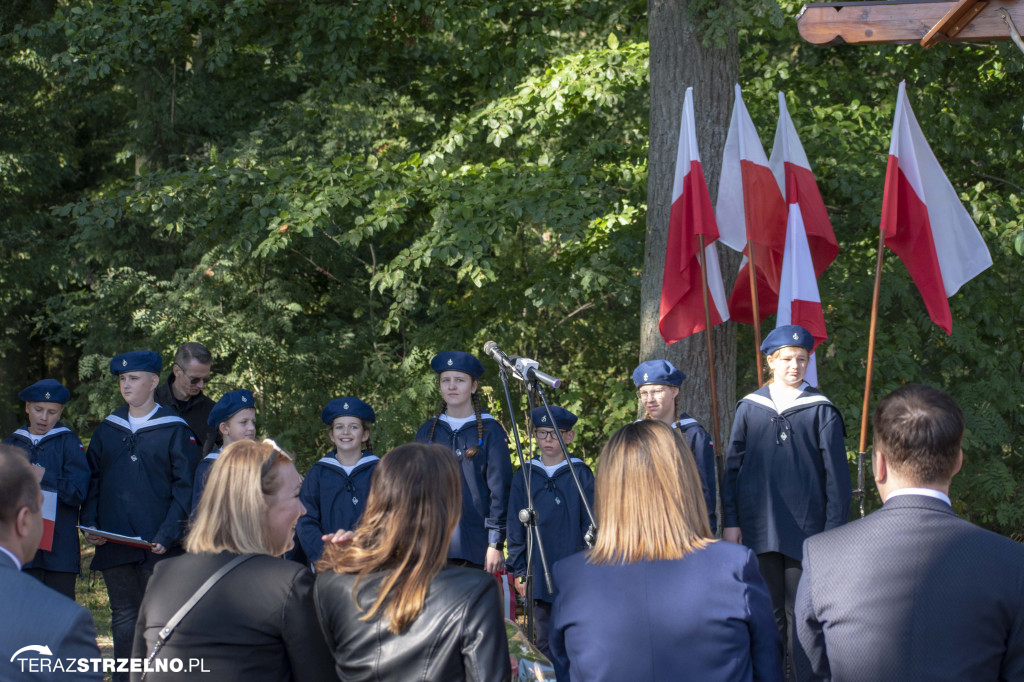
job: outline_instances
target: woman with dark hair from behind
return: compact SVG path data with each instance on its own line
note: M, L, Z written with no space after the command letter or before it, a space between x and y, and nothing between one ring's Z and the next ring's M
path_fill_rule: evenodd
M182 618L148 668L167 672L148 672L145 681L192 679L186 671L176 673L160 659L202 659L203 669L213 675L195 674L196 679L236 680L248 682L271 681L318 681L333 679L331 657L317 622L312 600L313 576L308 567L279 558L292 546L296 521L305 510L298 497L301 481L291 456L272 441L240 440L228 445L212 466L191 529L184 542L187 554L160 562L148 584L136 627L132 657L145 658L153 651L162 629L211 576L240 556L252 555L222 576ZM140 679L140 673L132 673L132 680Z
M510 663L498 582L490 574L471 568L445 565L449 542L460 517L462 491L457 461L445 446L414 443L397 447L384 456L375 472L362 522L347 543L328 544L319 563L314 597L317 613L329 647L333 650L337 675L349 682L368 680L446 680L497 681L510 679Z
M712 539L699 476L692 456L679 456L688 447L664 423L648 420L627 425L614 434L601 453L595 485L595 513L598 531L594 547L556 563L553 576L559 588L552 614L550 645L559 681L640 680L717 680L732 682L782 679L781 646L768 591L759 573L755 555L746 547Z

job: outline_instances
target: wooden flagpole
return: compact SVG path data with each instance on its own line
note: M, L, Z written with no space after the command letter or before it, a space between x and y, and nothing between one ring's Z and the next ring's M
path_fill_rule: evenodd
M759 307L756 282L756 273L754 253L754 247L748 233L747 245L748 257L748 266L751 294L753 324L755 336L755 352L758 383L758 388L764 385L762 361L760 349L761 341L759 312Z
M701 270L702 292L705 320L705 335L709 367L709 379L712 407L712 420L714 444L714 460L716 476L716 518L722 519L721 492L721 474L724 470L724 452L720 447L720 434L718 405L713 347L711 335L712 327L710 317L710 297L707 276L705 245L705 239L703 234L698 234L698 240L699 248L698 257Z
M857 463L857 474L858 488L853 492L860 500L860 511L862 518L865 514L865 502L866 496L864 462L869 415L870 395L872 380L875 343L880 292L880 281L884 250L884 231L879 227L879 243L873 292L869 332L865 387L861 419L861 427Z

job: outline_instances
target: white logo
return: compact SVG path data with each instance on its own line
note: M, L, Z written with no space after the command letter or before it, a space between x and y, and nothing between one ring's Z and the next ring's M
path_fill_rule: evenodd
M122 365L123 367L127 366L127 363L126 359L124 360L122 360Z
M29 645L20 649L13 654L10 660L12 663L18 655L26 651L34 651L42 655L52 655L52 653L48 646L42 645Z
M241 400L244 404L245 403L247 402L247 398L245 396L241 396Z
M51 397L49 392L47 392L44 394L44 398L48 400Z
M792 339L797 340L799 339L798 334L794 332Z
M452 366L453 365L453 361L452 359L448 359L447 364L448 366Z
M643 376L644 381L647 381L649 377L648 373L645 372L645 374Z
M547 423L547 417L546 415L542 417L542 423Z
M343 404L343 409L349 410L349 405L347 402Z

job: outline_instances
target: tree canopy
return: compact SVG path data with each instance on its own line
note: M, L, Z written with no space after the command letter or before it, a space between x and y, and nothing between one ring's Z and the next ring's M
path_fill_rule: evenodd
M572 379L553 399L581 415L578 441L591 462L608 435L636 414L630 372L637 362L648 177L648 35L646 3L489 1L294 3L265 0L13 0L0 7L0 291L6 325L0 343L6 430L19 424L18 388L53 375L74 389L65 420L84 435L121 400L105 366L115 353L145 346L169 359L178 343L198 339L215 353L213 396L239 386L254 390L260 427L311 463L327 442L318 411L331 396L357 395L377 409L376 448L402 443L437 406L429 357L447 347L479 352L486 340L540 360L545 371ZM725 17L714 14L717 3L693 2L693 20L713 43L723 19L736 21L744 99L767 147L775 126L777 89L784 91L840 240L840 256L819 282L830 338L818 353L822 388L845 414L851 451L856 445L882 188L897 83L903 78L924 133L989 245L995 264L951 299L955 331L948 337L931 323L902 263L885 254L874 398L905 382L925 382L948 389L968 413L964 472L954 480L955 505L967 517L1008 534L1024 528L1024 361L1021 354L1024 167L1020 139L1024 57L1010 44L818 48L801 42L793 19L800 4L782 0ZM739 395L754 387L748 328L740 327L734 390ZM506 421L492 364L484 382L492 413Z

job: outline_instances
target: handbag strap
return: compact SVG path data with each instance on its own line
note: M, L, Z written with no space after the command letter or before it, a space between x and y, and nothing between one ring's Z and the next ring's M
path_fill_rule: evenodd
M207 593L211 588L227 574L242 563L257 556L256 554L244 554L236 557L223 566L208 578L178 610L161 630L153 649L147 658L141 679L145 680L152 662L180 622Z

